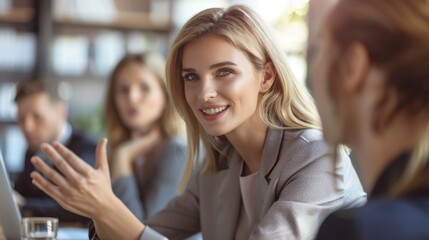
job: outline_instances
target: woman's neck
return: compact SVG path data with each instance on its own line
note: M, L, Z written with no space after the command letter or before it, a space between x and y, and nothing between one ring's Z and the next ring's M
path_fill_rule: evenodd
M402 153L413 149L417 144L421 136L423 123L421 120L411 119L408 117L402 117L398 116L388 125L384 127L382 131L376 134L369 125L359 131L359 135L356 142L351 144L355 153L361 175L363 176L364 184L366 191L370 192L373 188L383 170L398 156Z
M248 175L255 172L259 171L260 167L262 153L267 132L268 128L261 120L255 120L252 122L246 123L241 126L237 129L232 132L227 134L226 136L231 143L235 149L240 155L245 162L244 175Z
M163 139L161 128L159 124L153 124L153 125L145 129L135 129L130 132L130 135L132 139L137 139L151 134L156 135L161 139L162 137Z

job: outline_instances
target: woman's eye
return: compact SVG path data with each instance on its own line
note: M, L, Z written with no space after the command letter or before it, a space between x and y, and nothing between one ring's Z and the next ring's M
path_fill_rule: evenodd
M183 75L183 79L186 81L191 81L196 80L198 79L197 75L192 73L188 73L188 74Z
M118 90L119 93L126 94L129 92L129 87L125 86L120 86Z
M232 72L232 70L228 69L222 69L218 71L218 76L221 77L225 77L231 74Z
M149 84L141 84L140 87L141 91L148 92L150 89L151 88L147 85Z

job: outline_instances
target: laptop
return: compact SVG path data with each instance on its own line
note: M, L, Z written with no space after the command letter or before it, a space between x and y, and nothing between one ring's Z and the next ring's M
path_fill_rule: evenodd
M17 205L13 196L13 192L11 186L8 175L2 155L0 150L0 224L2 228L4 236L8 239L20 239L20 228L21 216L20 211Z
M0 150L0 224L3 231L4 237L9 240L21 239L20 232L21 214L17 204L13 196L13 192L5 165L2 155ZM87 229L83 228L67 227L59 227L58 232L57 239L62 240L72 240L88 239Z

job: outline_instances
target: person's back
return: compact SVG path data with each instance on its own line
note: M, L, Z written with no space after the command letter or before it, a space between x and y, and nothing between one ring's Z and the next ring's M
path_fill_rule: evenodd
M48 82L45 80L33 80L20 83L18 86L15 101L17 105L18 113L18 123L25 137L28 148L25 155L23 171L18 177L14 184L15 191L19 193L18 197L20 206L24 216L44 216L57 217L62 221L72 222L77 221L86 223L87 219L69 212L63 209L49 197L32 184L30 173L36 170L30 161L32 156L37 155L45 159L50 162L41 152L39 148L41 143L46 142L58 141L63 143L75 152L79 156L86 159L87 163L94 167L95 163L95 157L94 152L96 147L96 143L93 139L86 135L73 129L71 125L67 122L67 108L58 91L58 84L54 82Z
M419 240L428 239L429 233L429 203L428 192L420 196L403 197L395 199L386 199L370 200L365 206L358 208L343 210L338 212L331 216L324 222L320 231L319 231L317 239L346 239L351 240L356 239L367 240L386 239L393 240L408 239Z
M417 188L407 194L397 198L388 197L389 193L389 186L393 184L398 184L401 173L410 159L410 154L403 154L392 162L383 172L375 185L370 198L366 205L358 208L348 209L339 211L330 217L323 223L323 227L318 235L318 239L360 239L364 240L379 239L428 239L429 233L429 192L429 186Z

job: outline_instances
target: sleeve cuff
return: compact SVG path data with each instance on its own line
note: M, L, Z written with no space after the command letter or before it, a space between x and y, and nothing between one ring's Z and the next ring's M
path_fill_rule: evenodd
M141 238L140 236L140 240L167 240L169 239L165 237L160 234L154 230L147 226L146 226L143 232Z

